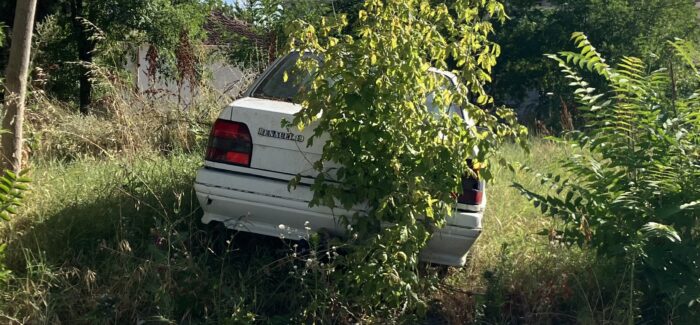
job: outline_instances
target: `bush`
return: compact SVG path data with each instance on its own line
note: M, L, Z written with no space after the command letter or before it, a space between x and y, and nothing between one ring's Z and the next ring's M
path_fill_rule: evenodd
M558 229L547 229L542 232L560 243L594 248L602 258L614 261L619 268L611 276L627 276L629 289L628 316L630 323L637 313L637 301L644 319L672 321L678 317L687 321L697 316L700 297L700 173L700 90L684 97L677 92L673 71L663 69L650 72L640 59L625 56L616 67L610 66L582 33L575 33L573 37L581 53L565 52L548 56L555 60L576 89L574 93L584 113L587 124L585 132L570 132L560 141L579 149L577 153L561 161L570 178L551 174L539 175L542 183L550 184L551 193L536 193L519 184L514 185L547 215L563 222ZM690 44L679 41L672 44L695 72L696 87L700 79L693 62L695 52ZM576 70L580 68L607 82L607 89L594 89Z
M323 19L317 27L304 23L292 37L292 47L302 52L309 51L323 57L323 64L319 66L317 60L302 60L301 65L313 73L314 80L300 98L303 108L294 119L294 125L314 127L314 135L307 141L324 141L322 159L313 165L319 174L312 186L314 197L310 204L349 208L358 205L366 206L368 211L342 217L351 238L357 236L348 253L336 262L340 270L331 281L354 314L366 314L393 319L418 315L425 311L426 304L416 293L430 285L417 272L418 253L435 230L443 226L454 207L454 193L459 193L462 175L475 175L468 163L469 158L483 164L503 141L524 135L525 130L517 125L514 112L505 108L485 109L493 100L484 90L500 48L489 39L493 30L491 20L505 19L502 5L497 1L456 1L450 9L444 4L432 5L426 1L406 1L366 1L358 14L358 20L349 33L346 15ZM457 63L455 73L461 84L454 87L447 85L444 77L427 71L432 66L446 70L450 59ZM449 112L452 104L461 108L466 120ZM432 113L425 102L433 94L436 112ZM488 178L488 170L482 170L482 177Z
M501 63L494 68L494 95L497 101L505 102L518 108L519 119L523 124L556 133L571 126L567 120L570 112L574 128L585 125L573 102L574 98L568 94L567 80L559 75L557 70L542 54L556 51L569 46L568 38L571 33L578 30L584 30L598 43L600 52L605 53L608 58L616 60L626 55L642 56L652 69L669 66L671 54L663 44L675 36L682 35L687 40L700 41L700 25L698 21L698 12L693 1L681 0L650 0L646 1L630 0L580 0L576 1L560 0L546 1L551 5L539 5L543 1L525 0L505 0L504 4L511 19L497 27L496 40L502 47ZM588 80L598 88L598 80Z

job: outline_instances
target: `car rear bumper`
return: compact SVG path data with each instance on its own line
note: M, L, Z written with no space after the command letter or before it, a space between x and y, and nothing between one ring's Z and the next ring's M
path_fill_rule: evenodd
M204 212L202 222L207 224L213 221L221 222L231 229L296 240L307 238L311 232L323 230L340 235L344 232L340 216L353 213L345 210L332 210L326 207L309 207L309 202L313 194L307 186L300 186L295 190L287 191L287 181L206 168L198 171L195 187L196 194ZM435 233L420 255L422 261L438 264L458 266L464 265L468 251L480 234L481 213L460 212L454 218L462 218L467 221L453 222L459 224L475 224L480 228L453 225L449 224Z

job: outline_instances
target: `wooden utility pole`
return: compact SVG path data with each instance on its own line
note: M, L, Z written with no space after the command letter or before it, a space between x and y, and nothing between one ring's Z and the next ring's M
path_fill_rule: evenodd
M2 122L2 128L4 132L1 137L2 167L17 172L22 168L23 124L27 83L34 21L37 0L17 0L14 22L10 47L10 54L6 74L5 87L6 91L4 116Z

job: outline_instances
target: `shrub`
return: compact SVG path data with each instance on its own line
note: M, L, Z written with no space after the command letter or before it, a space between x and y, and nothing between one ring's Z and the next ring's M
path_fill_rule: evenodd
M455 203L453 193L459 193L461 176L475 173L468 167L468 158L484 163L503 140L523 135L526 131L516 125L514 112L505 108L485 109L492 100L484 89L499 52L499 46L488 39L492 31L491 20L505 19L502 5L496 1L456 1L450 9L445 4L432 5L427 1L366 1L351 32L345 15L321 20L318 26L302 24L292 39L293 48L323 56L323 64L319 66L315 60L302 60L301 66L314 73L314 80L300 98L303 107L293 122L301 128L312 125L315 134L308 141L325 141L322 158L314 165L319 174L312 188L315 194L311 204L349 208L359 204L367 207L367 212L343 217L352 235L358 236L348 253L336 262L341 271L333 282L351 309L366 314L395 319L425 310L425 304L415 293L428 285L420 279L416 266L419 252L435 230L443 226ZM447 69L449 59L457 63L456 73L462 84L455 87L446 86L442 76L427 72L430 66ZM428 94L434 94L438 113L432 113L425 104ZM462 107L468 122L448 111L452 104Z
M551 5L534 5L542 1L507 0L503 2L511 19L504 24L497 26L496 41L503 46L501 62L494 70L494 95L497 101L503 101L517 108L520 121L530 126L558 133L570 126L567 120L570 113L574 127L582 127L584 123L575 108L574 98L568 94L568 82L558 74L558 70L542 54L557 51L569 45L568 39L571 33L578 30L584 30L598 43L600 51L610 59L616 60L626 55L642 56L647 64L654 69L668 66L671 53L663 44L674 36L680 35L689 40L700 41L700 26L694 1L680 0L650 0L646 1L630 0L580 0L576 1L558 0L547 1ZM600 84L593 80L588 80L598 88Z
M572 35L581 52L562 52L548 57L556 61L575 89L574 93L587 122L586 130L569 132L561 141L580 150L562 161L567 177L551 174L539 175L542 183L551 185L552 193L536 193L519 184L513 185L547 215L563 222L559 228L543 231L551 238L567 244L593 248L604 258L613 260L618 266L618 275L629 274L629 322L633 319L637 302L641 303L643 316L671 321L676 317L688 317L697 312L700 299L700 157L700 90L684 97L676 91L674 73L664 69L648 72L647 66L639 59L625 56L615 67L608 64L581 32ZM700 80L693 62L693 49L690 44L679 41L672 44L695 72L696 83ZM607 82L607 89L594 89L579 72L579 68Z

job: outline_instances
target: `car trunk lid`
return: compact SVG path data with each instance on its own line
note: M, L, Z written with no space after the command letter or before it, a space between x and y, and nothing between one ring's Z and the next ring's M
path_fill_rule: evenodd
M265 172L271 172L289 176L287 180L298 174L308 177L314 177L313 163L321 158L324 140L320 139L311 146L307 146L307 141L313 134L313 125L306 128L302 131L295 127L282 127L283 120L292 121L295 114L301 109L301 105L282 101L247 97L235 101L222 112L218 119L229 121L238 122L246 125L250 133L250 138L252 142L252 150L249 167L252 173L256 171ZM217 163L208 161L207 165L221 169L240 171L240 166Z

